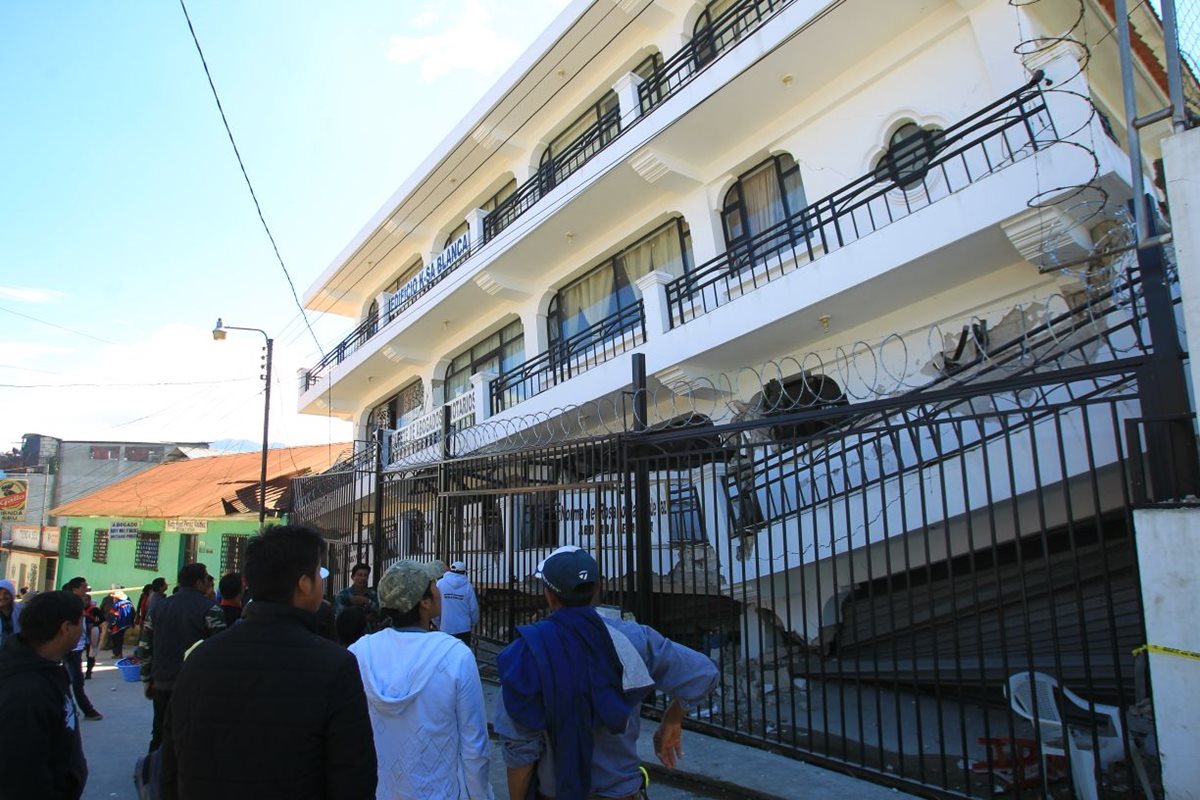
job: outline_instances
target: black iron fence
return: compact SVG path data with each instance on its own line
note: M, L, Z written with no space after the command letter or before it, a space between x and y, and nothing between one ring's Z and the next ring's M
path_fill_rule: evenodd
M556 341L545 351L495 378L491 385L491 412L496 414L617 356L645 342L646 335L643 300L639 299L585 329L567 338Z
M335 589L356 560L370 560L378 572L398 558L463 560L479 595L481 655L509 641L516 626L546 614L534 568L554 547L573 543L595 554L607 579L604 602L632 612L673 639L708 654L720 668L720 687L690 723L722 735L756 741L927 794L1042 798L1044 778L1052 796L1068 797L1087 775L1111 797L1141 797L1129 765L1141 743L1121 720L1146 710L1131 651L1145 640L1130 510L1156 454L1153 439L1126 435L1141 424L1141 355L1112 362L948 384L908 396L714 424L698 417L682 428L632 432L505 452L446 457L420 467L380 474L360 469L297 480L297 513L329 535ZM1055 727L1047 720L1062 715L1076 745L1054 756ZM1140 751L1153 775L1154 758Z
M1058 137L1038 85L1043 77L1039 71L1027 84L939 133L923 137L924 147L903 147L895 158L885 158L878 168L753 236L732 244L725 252L667 284L666 291L672 328L683 324L934 203L1052 144Z

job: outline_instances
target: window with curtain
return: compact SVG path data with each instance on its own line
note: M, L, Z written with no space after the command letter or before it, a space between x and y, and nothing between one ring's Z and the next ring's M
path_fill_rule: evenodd
M619 100L615 92L610 89L593 105L586 110L573 122L553 138L541 156L539 169L547 190L566 178L596 152L603 148L620 131ZM644 79L649 78L662 63L662 55L656 52L639 62L632 71ZM612 113L617 114L602 126L606 115ZM566 154L561 163L555 161ZM580 141L586 138L587 144Z
M423 268L423 259L418 257L400 272L382 291L389 293L394 293L398 288L406 283Z
M711 62L732 41L736 41L743 34L744 23L737 24L731 28L727 23L727 14L739 0L711 0L698 17L693 30L693 38L698 65L702 67ZM739 19L744 19L744 15L739 15Z
M517 186L517 182L514 177L492 196L478 206L482 210L489 213L502 203L516 191Z
M450 231L443 243L443 247L448 247L450 244L469 231L469 224L468 220L464 219Z
M798 166L793 158L786 153L771 158L742 175L726 194L722 210L722 222L727 246L731 248L741 245L793 217L804 209L806 200Z
M501 374L519 365L525 360L523 326L519 319L453 357L447 371L444 388L447 403L471 389L471 375L485 371Z
M548 318L548 334L552 344L579 334L622 309L634 304L640 297L634 281L655 269L678 276L691 269L692 261L690 234L687 224L677 217L616 254L558 292L551 302Z

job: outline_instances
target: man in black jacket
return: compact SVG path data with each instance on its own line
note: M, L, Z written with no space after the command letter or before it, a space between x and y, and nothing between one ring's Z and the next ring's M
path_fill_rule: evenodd
M88 775L79 730L79 713L71 697L69 680L61 661L73 648L81 635L83 602L68 591L40 593L23 605L20 633L6 640L0 654L0 714L6 733L0 747L0 792L4 797L43 798L50 800L78 800L82 795Z
M315 634L315 612L321 604L327 572L320 566L326 544L317 532L305 527L275 526L250 540L245 552L244 576L253 601L246 608L240 623L192 650L175 682L163 747L163 798L247 797L288 800L374 800L376 785L376 756L367 704L356 660L347 650ZM230 730L250 732L249 741L229 742Z
M141 672L145 696L153 702L152 735L148 750L152 753L161 743L163 722L177 676L183 663L185 653L193 644L226 628L224 615L212 597L213 580L202 562L183 565L178 574L178 591L170 597L155 603L144 624L139 641L138 655L142 659Z

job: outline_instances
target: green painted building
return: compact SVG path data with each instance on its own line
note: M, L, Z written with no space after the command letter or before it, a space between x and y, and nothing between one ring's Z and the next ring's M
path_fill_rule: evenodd
M97 593L120 585L125 587L130 598L136 603L144 585L161 575L173 587L181 565L197 561L206 564L211 575L218 576L240 570L246 538L258 530L257 515L236 515L217 519L146 518L74 516L63 519L59 558L61 584L76 576L85 576Z
M197 561L205 564L214 577L241 570L246 539L259 529L259 513L261 453L240 453L161 464L51 510L61 528L58 572L60 585L76 576L85 576L97 594L121 585L136 604L143 586L161 575L174 587L180 566ZM344 450L345 445L321 445L271 450L268 456L266 495L267 525L281 521L290 502L292 478L324 472Z

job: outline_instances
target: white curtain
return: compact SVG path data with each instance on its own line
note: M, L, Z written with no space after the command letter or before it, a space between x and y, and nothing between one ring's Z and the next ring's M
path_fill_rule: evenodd
M630 284L653 270L665 271L677 277L683 273L683 263L678 225L673 223L621 254L619 264L624 270Z
M604 266L565 290L560 297L560 310L563 338L572 336L613 313L617 310L617 302L611 265L605 264Z
M748 236L755 236L773 225L782 222L785 217L778 179L773 160L762 168L741 180L742 200L748 222Z

